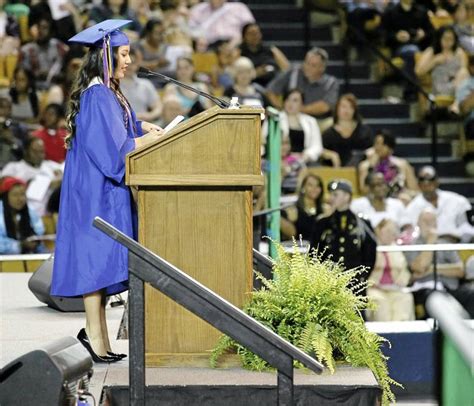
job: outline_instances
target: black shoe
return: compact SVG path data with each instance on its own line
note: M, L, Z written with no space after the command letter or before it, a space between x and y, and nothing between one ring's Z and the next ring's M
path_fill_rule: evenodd
M126 354L116 353L109 351L107 351L107 354L112 357L119 358L120 360L126 358L127 356Z
M99 363L107 363L116 362L120 360L120 359L116 357L106 356L100 356L95 353L90 343L87 335L84 328L79 331L77 338L90 354L94 362Z

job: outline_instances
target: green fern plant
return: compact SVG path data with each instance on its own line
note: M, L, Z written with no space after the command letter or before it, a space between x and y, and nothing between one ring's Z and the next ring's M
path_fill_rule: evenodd
M278 258L274 264L274 280L268 280L257 273L264 286L261 290L252 293L249 301L244 308L245 312L268 327L279 335L325 364L330 371L334 373L337 361L345 361L356 367L366 366L371 369L383 391L382 404L387 405L396 400L391 389L391 385L401 385L389 377L386 360L380 349L381 344L386 340L366 328L361 314L362 310L374 307L366 297L358 296L353 291L366 288L366 283L352 284L352 290L346 287L364 269L345 270L341 265L330 260L322 261L315 251L310 254L302 254L294 241L294 254L287 254L281 245L277 244ZM271 368L266 362L227 336L222 336L211 353L211 366L216 367L220 356L231 350L236 350L244 368L261 371Z

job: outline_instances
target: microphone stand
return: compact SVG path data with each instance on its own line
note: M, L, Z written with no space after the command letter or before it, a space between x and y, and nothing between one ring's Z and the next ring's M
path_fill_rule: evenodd
M158 77L169 83L173 83L177 85L193 92L210 100L214 103L220 107L224 109L231 107L230 103L224 100L209 94L172 78L158 72L155 72L145 68L140 67L137 74L138 77L146 78L152 76Z

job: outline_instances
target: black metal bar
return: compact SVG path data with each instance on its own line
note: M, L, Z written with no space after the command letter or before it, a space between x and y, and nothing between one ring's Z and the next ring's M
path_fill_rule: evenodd
M254 270L260 273L264 277L270 281L273 277L273 264L272 260L268 257L262 254L257 250L253 248L253 262ZM262 281L254 276L254 283L253 285L255 290L260 290L263 286Z
M438 156L437 147L437 137L438 139L437 130L437 114L436 105L434 101L435 100L429 99L430 103L431 133L431 147L432 161L432 165L437 171L437 154Z
M308 4L308 0L304 0L304 2L303 6L305 10L304 27L304 44L305 52L309 52L311 45L311 16L310 9Z
M272 331L183 272L127 236L100 218L96 217L93 225L127 248L137 257L129 263L130 273L140 278L143 282L147 282L178 303L232 338L265 360L274 367L291 377L293 365L290 372L287 358L290 357L299 361L308 368L317 373L322 373L323 365Z
M278 406L289 406L293 405L294 401L294 384L293 380L294 376L293 371L293 359L288 356L286 361L288 364L286 370L290 372L290 374L286 374L282 371L278 370L277 384L278 398L277 402Z
M145 406L145 347L144 343L145 337L144 314L144 285L143 281L132 273L129 276L129 383L130 387L129 396L129 402L131 406ZM135 267L137 263L137 256L130 252L129 255L129 268Z
M393 64L390 58L383 54L377 47L370 43L360 31L348 24L347 27L346 37L347 39L349 34L357 37L357 39L363 43L369 50L386 63L396 72L412 85L412 86L416 88L417 92L421 94L426 98L430 105L430 118L432 130L431 135L431 143L432 165L437 170L437 124L436 105L434 96L423 89L420 84L402 69Z

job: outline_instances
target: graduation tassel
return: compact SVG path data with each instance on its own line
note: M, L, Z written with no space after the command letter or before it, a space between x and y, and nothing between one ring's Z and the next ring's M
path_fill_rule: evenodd
M103 60L103 64L104 84L108 87L110 87L109 70L108 56L109 54L107 49L109 44L108 43L108 35L107 35L103 37L102 54Z

